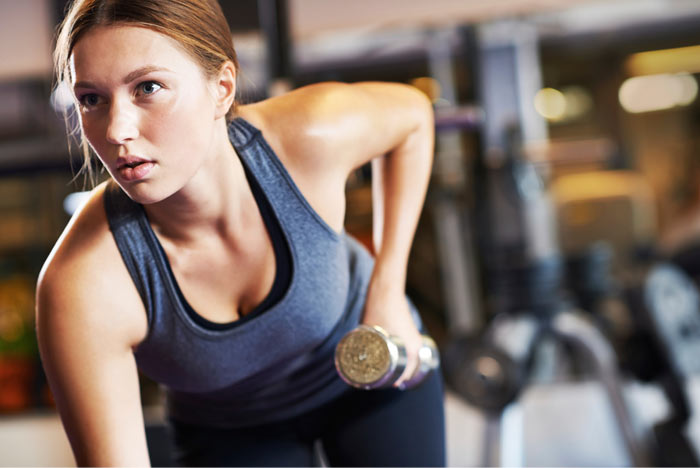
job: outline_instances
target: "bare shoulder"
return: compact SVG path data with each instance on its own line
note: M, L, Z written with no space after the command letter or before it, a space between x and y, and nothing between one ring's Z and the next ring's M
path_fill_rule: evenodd
M105 183L92 190L91 196L82 208L73 216L48 257L40 273L37 286L37 321L40 333L50 332L42 324L50 324L51 333L78 323L85 329L109 331L110 335L130 346L135 345L145 334L147 323L145 312L136 289L124 265L109 228L104 209L103 198Z
M397 145L414 129L423 122L432 121L432 108L426 97L414 87L398 83L378 82L363 82L350 84L334 82L325 82L302 87L283 95L248 106L241 106L240 114L266 133L266 138L294 164L308 164L317 167L327 165L339 166L344 172L372 158L388 152Z
M238 114L261 130L265 139L282 162L309 203L326 222L338 232L343 226L345 205L345 185L350 172L371 160L391 152L409 139L412 134L428 135L425 140L431 140L433 121L432 107L428 99L418 90L410 86L396 83L368 82L349 84L330 82L306 86L277 97L238 108Z

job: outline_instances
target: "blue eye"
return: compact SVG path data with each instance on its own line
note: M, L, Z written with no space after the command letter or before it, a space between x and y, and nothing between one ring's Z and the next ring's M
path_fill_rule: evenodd
M147 81L140 84L139 83L138 89L145 95L149 95L153 94L163 87L157 83L153 81Z

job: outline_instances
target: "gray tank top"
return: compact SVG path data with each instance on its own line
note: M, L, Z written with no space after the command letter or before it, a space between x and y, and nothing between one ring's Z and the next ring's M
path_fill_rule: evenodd
M336 375L333 360L334 348L341 337L359 323L374 260L367 250L345 232L337 233L312 209L260 132L245 120L237 118L229 126L229 137L247 172L261 188L281 229L289 257L291 276L279 300L250 319L243 319L216 330L194 319L171 271L168 260L151 227L142 206L134 202L114 183L109 184L105 194L105 207L109 224L120 253L144 303L148 316L148 334L134 351L137 364L143 374L164 386L169 417L182 422L220 427L242 427L287 419L317 407L337 397L349 389ZM236 282L236 272L231 273L231 281ZM411 305L415 320L420 321Z

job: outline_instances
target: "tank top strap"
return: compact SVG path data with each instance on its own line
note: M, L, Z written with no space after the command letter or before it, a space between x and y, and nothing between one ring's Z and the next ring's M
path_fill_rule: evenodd
M256 136L261 133L260 130L255 127L246 120L241 117L236 117L228 124L228 133L230 141L237 150L241 150L251 143Z
M344 232L338 233L331 227L324 220L309 203L274 150L270 147L262 132L245 119L238 117L228 124L229 138L244 164L251 170L270 200L282 223L289 228L300 228L307 233L310 226L315 226L321 229L314 229L314 235L321 235L332 241L341 241L343 236Z
M122 258L132 278L147 311L149 324L153 321L153 312L157 306L156 302L165 295L163 285L165 280L162 269L158 263L163 261L154 255L153 239L148 235L147 219L142 206L129 198L115 182L111 181L107 184L104 194L104 205L109 226Z

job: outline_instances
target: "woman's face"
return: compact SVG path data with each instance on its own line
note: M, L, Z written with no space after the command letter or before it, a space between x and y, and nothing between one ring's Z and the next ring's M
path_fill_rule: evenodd
M140 203L152 203L165 199L184 187L195 175L202 164L212 153L215 123L219 117L212 91L212 81L207 79L199 66L173 39L149 29L123 25L94 27L78 40L73 49L74 91L79 103L79 113L83 131L90 144L111 175L130 197Z

